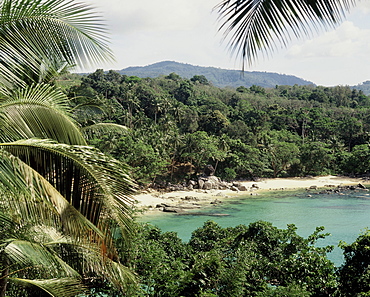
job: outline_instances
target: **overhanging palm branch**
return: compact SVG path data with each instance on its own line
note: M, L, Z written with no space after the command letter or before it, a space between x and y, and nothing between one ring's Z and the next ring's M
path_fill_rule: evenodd
M45 179L33 169L18 158L3 150L0 150L0 209L6 209L12 216L25 224L40 225L44 224L63 231L67 235L73 236L76 239L83 241L95 241L99 238L104 238L105 236L100 230L78 211ZM5 219L2 222L4 227L7 225ZM18 223L18 229L22 223ZM9 227L8 231L13 231Z
M86 142L76 122L73 121L69 114L68 99L61 90L46 84L35 84L37 85L28 86L22 89L12 90L4 90L0 95L0 141L5 142L31 138L40 138L53 139L61 143L81 145L86 145Z
M111 242L112 238L110 234L113 226L109 226L109 212L100 218L99 226L103 230L99 230L77 211L47 182L34 170L6 151L2 149L0 167L0 224L0 258L4 259L1 253L5 253L8 267L6 276L10 281L37 286L53 296L73 296L82 289L80 272L85 277L90 274L107 279L119 289L124 290L128 284L134 283L134 277L128 269L115 261L116 252ZM65 291L62 295L58 295L58 290L63 290L63 286ZM5 211L8 215L1 211Z
M127 235L131 222L131 216L133 199L130 195L134 192L134 185L127 174L125 165L116 160L105 155L99 151L91 147L85 146L74 146L56 143L49 140L28 139L10 143L6 143L0 144L1 148L16 156L35 170L41 175L54 187L83 215L102 230L106 228L110 229L110 220L113 220L119 224L122 229L123 235Z
M0 240L2 258L6 257L7 261L7 276L9 281L29 285L36 286L54 296L73 296L84 291L85 287L82 283L87 282L81 276L93 275L94 277L99 276L111 282L118 290L124 290L129 285L135 283L135 278L131 272L123 265L101 255L101 251L99 245L95 242L86 242L82 243L68 236L65 236L56 230L45 225L29 229L25 232L13 221L13 225L18 232L17 236L23 239L7 237L7 233L3 234ZM0 217L0 222L4 221L4 217Z
M46 247L45 242L38 243L27 240L8 239L3 241L2 244L4 246L3 251L7 257L9 263L16 263L16 271L23 268L29 270L22 273L26 275L37 272L41 277L39 278L49 278L64 277L79 278L80 276L78 272L74 270L71 266L65 263L53 250Z
M58 242L47 242L37 243L24 240L9 240L10 242L5 242L4 254L8 257L8 262L10 267L8 277L9 281L21 283L23 285L31 285L39 287L53 296L73 296L84 291L87 287L82 284L89 278L82 279L81 275L92 275L94 279L97 275L111 282L118 290L127 291L127 286L135 283L135 276L125 267L121 264L110 259L101 257L100 251L92 246L77 245L71 241L66 245L64 241ZM63 249L62 258L60 258L60 250ZM37 275L37 280L29 279ZM70 266L76 266L76 270ZM59 291L64 293L58 295Z
M334 27L343 20L345 14L354 4L355 0L335 0L331 1L323 0L225 0L216 6L223 24L219 28L224 31L225 38L230 36L229 47L232 53L242 57L249 65L256 60L259 53L269 54L275 50L278 44L285 46L292 36L299 37L303 35L308 36L315 30L316 31L322 28L329 29Z
M54 297L70 297L77 296L85 292L85 288L78 279L72 278L61 278L40 280L32 279L10 278L10 281L20 284L24 286L34 286L39 288L43 291Z
M56 70L66 64L70 66L76 65L85 66L112 59L113 55L107 46L106 33L104 24L98 15L87 5L68 0L2 0L0 4L0 62L0 75L2 82L6 85L12 85L16 82L20 83L20 79L24 79L28 76L29 80L38 82L35 78L40 76L47 68L52 67Z
M25 222L19 221L17 216L13 216L17 211L11 210L12 216L3 214L0 215L0 224L5 227L0 230L0 257L2 261L0 267L2 270L0 276L0 286L5 286L4 278L8 281L19 283L25 286L36 286L53 296L73 296L84 292L85 288L82 283L80 274L58 256L56 252L48 248L42 241L37 243L33 238L36 234L39 239L41 234L50 229L45 225L41 228L36 233L28 228L30 226ZM2 211L6 211L6 205L1 205ZM6 230L5 226L12 227L12 230ZM38 279L26 279L32 277ZM42 236L43 239L49 236ZM23 293L19 291L19 296Z

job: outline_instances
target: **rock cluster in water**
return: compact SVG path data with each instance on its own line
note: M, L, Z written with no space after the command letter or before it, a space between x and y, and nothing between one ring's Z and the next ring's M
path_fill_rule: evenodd
M175 191L190 191L195 189L204 190L225 190L229 189L235 191L247 191L250 189L238 182L227 182L223 181L218 177L213 175L207 176L203 175L198 177L198 180L191 180L187 182L180 184L173 184L169 183L165 185L158 184L152 185L152 189L160 189L168 192ZM258 185L254 184L251 188L258 189Z
M339 186L333 185L324 185L325 189L322 190L312 194L342 194L344 195L346 191L354 191L358 190L365 191L370 191L362 184L360 183L357 185L344 186L340 185ZM312 186L305 190L309 191L312 190L316 190L318 189L317 186Z
M258 184L253 184L251 188L249 188L239 182L229 182L223 181L218 177L213 175L212 169L203 172L210 174L208 175L205 174L198 176L197 180L191 180L187 182L180 184L171 184L171 183L164 185L152 185L152 189L161 190L166 192L179 191L190 191L194 190L203 191L206 193L209 191L218 190L229 190L237 192L244 191L249 191L258 190ZM206 201L199 201L199 198L191 196L185 196L175 203L165 203L157 204L156 208L164 212L183 213L185 210L201 208L200 203ZM217 198L206 202L212 205L216 205L223 202ZM214 196L225 196L220 192Z

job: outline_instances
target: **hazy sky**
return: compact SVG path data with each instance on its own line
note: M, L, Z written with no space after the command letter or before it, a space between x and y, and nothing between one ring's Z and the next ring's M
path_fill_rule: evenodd
M222 42L222 33L218 31L219 23L217 19L218 13L212 9L222 0L137 0L133 1L123 0L82 0L83 2L91 4L100 12L107 21L111 42L110 46L114 52L117 62L105 65L99 65L94 68L113 69L118 70L131 66L143 66L167 60L202 66L209 66L227 69L241 69L241 61L230 55L226 42ZM294 75L313 82L318 85L330 86L335 85L355 85L370 79L370 1L358 1L358 7L353 9L346 19L337 29L327 32L322 32L311 38L306 38L290 43L288 48L283 48L276 52L269 59L261 59L255 63L253 67L245 70L273 72ZM86 69L92 71L96 69Z

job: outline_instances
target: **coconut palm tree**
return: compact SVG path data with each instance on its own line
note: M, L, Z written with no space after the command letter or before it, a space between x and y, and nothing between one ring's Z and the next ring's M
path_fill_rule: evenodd
M20 284L34 285L50 293L56 290L55 296L63 296L58 293L65 285L71 293L71 283L79 283L76 289L82 289L88 275L92 272L96 275L114 282L117 288L124 290L127 280L132 281L133 277L119 262L117 252L113 243L113 231L119 227L121 236L127 237L131 223L133 183L128 176L125 165L88 146L78 126L69 116L65 94L51 85L39 84L3 93L0 103L0 207L6 218L16 219L16 237L2 235L0 242L0 256L3 275L0 279L0 292L5 290L7 279ZM73 270L73 274L67 274L57 266L51 265L50 261L63 262L63 267L74 262L77 253L84 256L79 258L81 265ZM63 257L58 256L62 245L68 245L69 249L63 249ZM58 238L50 238L49 232L57 234ZM44 275L53 276L53 278L39 279ZM35 238L46 239L50 241L35 241ZM49 247L47 251L39 251L45 246ZM37 283L31 279L37 274ZM18 241L19 235L23 240ZM50 259L51 255L57 258Z
M73 296L83 291L93 275L112 283L119 290L125 290L126 283L133 281L133 276L119 261L114 243L114 235L119 229L120 236L127 237L130 230L132 202L131 195L135 187L127 174L126 166L88 146L78 124L72 119L67 97L57 88L49 84L54 76L64 68L112 58L112 54L106 45L104 37L105 31L100 19L90 7L67 0L2 0L0 6L0 206L0 296L9 295L8 287L14 292L14 284L22 284L53 296Z
M11 92L7 98L4 94L0 106L0 125L1 129L0 142L0 209L6 217L15 218L17 223L15 230L20 230L15 238L22 237L31 238L32 245L51 246L67 244L51 238L49 242L34 241L35 235L28 233L30 229L38 231L37 238L45 239L44 231L57 233L74 248L71 254L63 252L66 263L72 260L67 256L76 254L76 249L83 252L78 279L73 281L82 283L82 278L87 272L97 270L103 278L113 279L116 286L122 290L127 280L132 280L126 269L117 261L118 257L113 242L112 231L119 227L121 236L127 236L131 222L132 193L135 186L126 173L127 169L124 165L93 148L87 146L79 128L67 114L64 94L50 85L39 85ZM7 279L22 283L33 284L50 292L54 284L58 292L62 285L71 286L63 276L59 282L55 279L51 282L46 279L34 284L31 279L25 277L30 275L23 270L27 267L32 276L41 264L37 262L42 260L47 268L47 275L54 275L50 270L62 271L40 257L40 253L35 255L37 261L29 262L33 249L24 249L17 247L16 252L22 254L21 260L13 255L10 246L14 247L14 238L2 234L0 242L0 253L3 275L0 280L0 288L6 286L1 281ZM87 251L95 251L92 257L86 257ZM45 253L46 257L58 255L54 252ZM35 267L30 271L33 262Z
M243 70L246 64L249 65L254 62L260 53L269 55L279 46L286 46L293 36L297 37L308 36L314 32L323 29L331 29L340 23L343 19L346 13L354 6L356 1L352 0L336 0L332 1L322 0L224 0L216 6L220 16L222 23L219 29L224 31L225 38L230 38L229 45L231 52L239 56L243 59Z

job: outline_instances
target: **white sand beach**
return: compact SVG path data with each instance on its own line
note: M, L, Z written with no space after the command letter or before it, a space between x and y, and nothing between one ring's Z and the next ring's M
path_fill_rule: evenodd
M147 210L155 210L157 205L163 203L172 205L186 202L198 205L206 203L210 203L210 201L227 199L229 197L233 197L249 195L258 195L259 192L264 191L289 190L300 189L308 189L311 187L324 188L329 187L346 186L357 185L360 183L366 186L370 184L370 181L365 181L364 179L339 176L319 176L321 177L303 178L286 178L262 179L259 181L241 181L240 183L246 187L248 191L219 190L200 190L165 192L155 192L157 191L140 193L134 196L137 201L137 208Z

